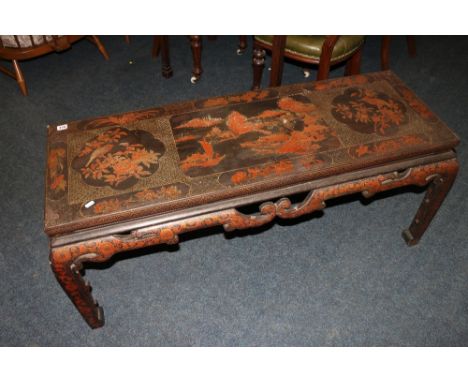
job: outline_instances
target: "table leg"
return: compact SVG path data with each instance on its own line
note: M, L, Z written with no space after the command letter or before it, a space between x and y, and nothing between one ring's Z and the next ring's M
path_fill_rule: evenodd
M91 328L98 328L104 325L104 316L102 308L97 303L92 296L90 284L84 280L80 273L81 268L81 264L74 261L72 254L75 250L65 251L59 249L51 251L50 260L51 266L56 278L75 306Z
M454 160L450 162L450 164L444 172L438 173L433 175L423 200L409 228L403 231L403 237L408 245L412 246L418 243L443 202L449 191L450 190L458 172L458 162Z

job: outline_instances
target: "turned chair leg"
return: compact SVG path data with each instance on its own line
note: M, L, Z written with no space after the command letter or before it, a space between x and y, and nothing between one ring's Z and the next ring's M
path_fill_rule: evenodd
M458 161L453 161L449 170L443 174L437 174L429 185L423 200L409 228L403 231L402 235L408 245L412 246L418 243L449 192L456 177L458 170Z
M161 47L161 36L155 36L153 37L152 56L154 58L156 58L159 54Z
M156 58L161 51L161 58L162 66L161 68L163 77L168 78L172 77L173 73L172 68L170 64L169 45L168 36L153 36L152 58Z
M252 90L256 90L260 89L263 70L264 69L265 57L266 53L265 50L257 47L254 47L253 52L253 64L252 62L253 69L253 81Z
M281 85L282 79L283 68L284 54L286 43L287 36L283 35L273 35L272 52L272 60L270 78L270 82L269 86L272 87Z
M382 37L380 54L381 62L381 69L384 70L388 70L389 68L389 57L390 41L391 37L389 36L384 36Z
M360 73L360 69L362 52L362 48L363 47L359 48L347 62L346 64L345 73L346 76L351 75L356 75Z
M107 51L102 43L98 37L94 35L90 36L89 40L95 44L100 52L106 60L109 60L109 56Z
M28 91L26 85L22 72L17 61L18 60L12 60L13 65L17 82L23 95L28 95Z
M415 57L416 55L416 44L415 37L413 36L406 36L407 45L409 57Z
M202 47L201 36L190 36L190 40L193 59L193 67L191 81L194 84L199 80L202 73L201 60L201 51Z
M389 67L390 44L391 36L383 36L382 38L380 55L381 59L381 70L388 70L390 66ZM409 57L416 57L416 44L414 36L406 36L407 45Z
M168 36L166 35L160 37L161 56L162 66L162 73L163 77L168 78L172 77L173 73L173 72L172 68L170 64L169 45Z
M239 43L237 51L237 55L242 55L245 51L247 47L247 37L248 36L243 35L239 36Z
M328 78L330 70L330 61L320 61L316 79L318 81L329 79Z

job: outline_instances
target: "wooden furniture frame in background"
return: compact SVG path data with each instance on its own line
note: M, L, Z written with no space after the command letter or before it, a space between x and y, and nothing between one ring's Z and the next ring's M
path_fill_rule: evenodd
M272 62L269 87L277 86L281 85L284 57L308 64L314 64L318 65L317 80L324 80L328 78L333 50L340 36L335 35L326 37L322 47L321 55L319 60L306 58L285 50L287 36L274 36L272 46L254 39L253 46L253 80L252 89L256 90L260 88L262 75L265 61L266 50L272 50ZM342 62L346 62L345 75L352 75L360 73L360 67L362 50L362 46L351 55L343 57L341 60L334 62L334 65Z
M27 95L28 91L24 77L19 65L18 61L35 58L52 52L61 52L70 48L73 43L85 37L95 45L107 61L109 56L104 46L98 37L93 35L94 36L53 36L52 41L46 41L46 36L44 36L44 42L38 45L34 45L34 41L31 37L32 47L22 48L4 47L0 39L0 59L11 60L13 65L14 71L12 71L0 65L0 71L16 80L23 95Z
M201 61L202 53L202 36L198 35L189 36L192 53L193 61L192 75L190 80L194 84L199 81L203 72ZM239 36L239 42L237 52L238 55L242 55L245 51L247 47L247 36L243 35L244 36ZM207 36L209 40L216 40L216 36Z

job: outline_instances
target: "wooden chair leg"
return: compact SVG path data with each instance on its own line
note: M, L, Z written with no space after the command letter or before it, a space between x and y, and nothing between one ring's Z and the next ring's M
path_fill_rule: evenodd
M416 55L416 44L415 37L413 36L406 36L407 45L408 49L408 53L410 57L415 57Z
M403 237L408 245L411 246L417 244L428 227L430 223L440 207L446 196L450 190L457 174L459 166L457 161L453 159L449 168L442 173L438 174L434 177L427 190L423 200L409 228L403 231Z
M152 56L154 58L156 58L159 54L161 46L161 36L155 36L153 37Z
M28 95L28 91L26 85L22 72L17 61L18 60L12 60L13 65L17 82L23 95Z
M162 73L163 77L168 78L172 77L173 73L173 72L172 68L170 64L169 45L168 36L166 35L160 37L161 56L162 66Z
M389 57L390 41L391 37L389 36L384 36L382 37L381 46L380 56L381 60L381 69L384 70L388 70L389 68Z
M317 76L317 81L324 80L328 78L331 64L331 60L334 47L340 37L332 35L326 37L324 42L322 46L322 51L320 57L319 66Z
M247 47L247 36L243 35L242 35L240 36L239 37L239 43L238 47L237 52L238 55L242 55L245 51Z
M266 53L265 50L254 46L253 53L253 64L252 62L253 70L253 81L252 90L256 90L260 89L263 70L265 61L265 57Z
M201 36L190 36L190 40L193 59L193 67L191 81L194 85L200 78L202 73L201 60L201 51L202 47Z
M94 35L91 36L91 41L95 44L100 52L106 60L109 60L109 56L107 51L102 43L98 37Z
M270 87L279 86L281 85L283 69L284 52L286 43L287 36L276 36L276 34L273 38L272 49L272 60L270 78Z
M125 35L124 38L124 40L129 46L130 42L130 36L129 35Z
M362 47L360 47L347 62L346 64L345 73L346 76L352 75L356 75L360 73L360 69L362 52Z

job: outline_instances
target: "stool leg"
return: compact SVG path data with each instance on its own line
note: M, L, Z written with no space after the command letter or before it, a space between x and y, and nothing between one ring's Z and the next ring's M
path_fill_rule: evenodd
M202 73L201 60L201 51L202 47L201 36L190 36L190 40L193 59L193 67L191 81L194 84L199 80Z
M97 303L92 296L90 285L82 277L80 273L81 264L74 262L71 256L66 256L61 251L52 250L50 257L51 266L56 278L68 296L86 321L91 328L97 328L104 325L104 317L102 308Z
M23 95L28 95L28 92L23 75L18 63L17 60L12 60L13 65L17 82Z
M168 36L166 35L160 37L161 56L162 66L162 73L163 77L168 78L172 77L173 73L172 66L171 68L170 62L169 49L169 45Z
M362 52L362 48L363 47L359 48L347 62L346 64L345 73L346 76L351 75L356 75L360 73L360 68Z
M253 70L253 81L252 90L256 90L260 89L263 70L265 61L265 57L266 53L265 50L257 47L254 47L253 52L253 64L252 62Z
M452 186L458 171L458 163L455 159L446 173L435 175L433 180L429 185L424 198L409 228L403 231L402 235L408 245L412 246L418 243L441 205Z

